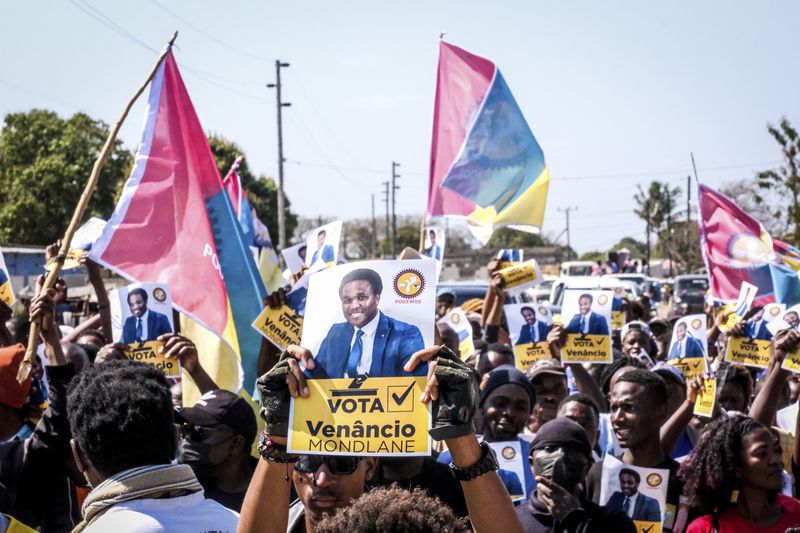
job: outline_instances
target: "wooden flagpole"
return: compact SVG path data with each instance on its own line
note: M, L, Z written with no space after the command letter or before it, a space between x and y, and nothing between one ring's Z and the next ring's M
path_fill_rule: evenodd
M61 246L54 265L46 277L41 290L46 290L52 287L58 279L73 237L81 221L93 193L96 188L99 176L111 152L118 133L131 108L155 75L162 62L176 40L178 32L176 31L164 52L159 56L155 65L145 81L129 101L110 132L102 149L94 164L91 174L87 182L64 235ZM36 352L41 326L41 321L36 321L31 324L26 353L18 371L17 378L19 382L26 380L31 372L32 366L31 362Z

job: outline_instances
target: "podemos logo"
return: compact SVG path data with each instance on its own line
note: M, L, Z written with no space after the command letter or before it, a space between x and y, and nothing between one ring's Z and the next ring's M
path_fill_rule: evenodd
M406 269L399 272L394 279L394 289L398 296L409 299L418 296L424 289L425 285L425 281L421 273L413 269Z
M161 303L163 303L166 299L166 293L164 289L160 288L155 288L153 292L153 296L155 300Z

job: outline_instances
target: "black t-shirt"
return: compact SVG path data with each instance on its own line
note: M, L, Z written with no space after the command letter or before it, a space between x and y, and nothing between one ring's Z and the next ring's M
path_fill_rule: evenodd
M227 508L241 513L241 509L246 493L246 489L242 491L234 493L224 492L220 490L215 486L203 483L204 493L205 497L214 500ZM258 460L251 456L248 460L251 472L251 477L257 465Z
M464 517L468 514L462 489L460 484L452 475L448 466L430 457L425 457L423 469L420 474L407 480L395 481L384 479L380 463L375 475L369 485L374 486L388 486L395 484L404 489L409 490L418 487L425 489L429 495L437 497L447 505L459 516Z
M555 533L580 531L585 532L614 533L636 533L636 528L628 516L621 511L598 505L580 496L582 509L573 511L566 516L561 523L555 521L545 505L536 498L535 491L530 497L528 501L516 508L516 512L525 533Z
M680 464L670 457L666 457L660 464L643 468L653 468L669 470L669 479L667 489L666 504L672 507L673 519L677 513L680 498L683 491L683 483L678 479L677 474ZM601 491L602 460L593 465L586 478L586 496L596 503L599 503ZM622 461L622 454L616 458ZM668 527L663 531L672 531Z

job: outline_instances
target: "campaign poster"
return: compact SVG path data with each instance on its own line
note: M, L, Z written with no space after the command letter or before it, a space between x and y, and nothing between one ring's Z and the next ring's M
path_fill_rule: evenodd
M286 265L290 273L296 273L302 269L306 262L306 252L308 246L306 242L301 242L285 249L281 251L283 257Z
M646 468L626 464L609 454L604 457L601 479L601 491L599 504L626 513L633 521L639 532L660 533L662 528L670 529L674 523L675 509L668 508L666 501L669 477L669 469Z
M753 302L758 291L756 286L747 282L743 282L740 291L738 298L736 302L727 304L721 308L718 312L731 312L727 319L720 327L723 332L727 333L737 324L742 320L749 310Z
M464 312L460 307L456 307L449 310L438 322L446 325L453 329L457 335L459 340L459 354L462 360L467 358L475 352L472 327Z
M426 384L427 364L422 364L411 373L404 372L404 366L417 351L434 344L435 263L427 259L369 261L338 265L310 276L301 343L314 355L315 368L304 370L309 378L310 397L291 399L288 448L293 453L383 456L430 455L431 445L427 431L430 423L430 408L418 401Z
M675 325L672 336L668 353L668 360L690 358L707 357L706 324L706 314L696 314L680 318Z
M11 282L10 275L1 250L0 252L0 300L1 300L10 307L13 306L16 300L13 288Z
M539 303L504 304L504 311L509 330L509 334L515 355L515 367L524 372L531 366L539 360L552 358L547 338L552 320L551 314L547 306Z
M619 286L614 288L614 297L612 301L611 326L613 330L621 330L626 321L626 314L622 306L627 303L624 287Z
M779 331L786 329L799 329L800 325L800 303L784 310L775 318L768 322L767 329L771 332L773 336Z
M171 297L167 285L160 283L136 283L113 290L109 295L112 324L112 333L114 341L126 344L130 348L124 353L129 359L146 363L161 369L167 377L175 378L180 377L180 367L178 359L166 359L160 352L163 343L156 339L160 336L174 331Z
M562 351L562 363L591 363L606 364L611 363L612 359L610 319L611 314L613 291L609 290L579 290L569 289L564 292L563 304L561 317L566 327L567 339Z
M99 237L105 228L107 221L97 217L92 217L77 229L72 239L64 262L62 266L62 270L67 270L77 268L80 266L79 260L84 253L90 251L94 243ZM56 263L56 258L52 258L45 266L46 271L52 270Z
M497 253L495 257L500 263L500 269L516 265L522 262L524 257L524 251L521 247L517 249L500 249Z
M717 386L717 381L713 378L706 378L703 383L703 388L698 395L695 404L693 412L694 415L710 418L713 416L716 398Z
M306 246L305 265L310 268L319 267L331 267L337 264L342 228L342 221L336 221L311 230L307 235L306 240Z
M509 294L517 294L537 285L543 281L543 277L539 266L535 259L532 259L527 261L516 264L500 269L498 272L503 281L503 288Z
M495 453L499 466L497 473L500 477L514 502L518 502L526 500L524 468L529 468L527 458L523 458L519 441L499 441L488 443Z
M444 228L428 226L422 229L423 233L422 240L423 246L420 252L425 256L435 260L437 265L436 270L437 276L440 274L443 262L445 246L445 241L446 237Z

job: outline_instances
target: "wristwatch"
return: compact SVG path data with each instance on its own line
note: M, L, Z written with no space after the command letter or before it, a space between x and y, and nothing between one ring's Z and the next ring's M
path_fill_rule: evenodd
M496 457L495 452L487 442L483 441L480 445L482 452L481 458L477 462L466 468L460 468L451 462L449 466L452 473L456 480L461 481L470 481L488 472L498 470L499 466Z

